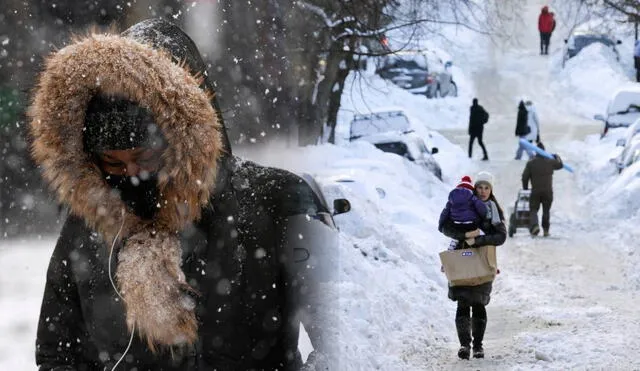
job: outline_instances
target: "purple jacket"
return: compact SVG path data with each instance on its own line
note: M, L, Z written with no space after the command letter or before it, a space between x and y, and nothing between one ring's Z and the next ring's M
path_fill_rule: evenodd
M485 204L473 194L470 190L462 188L455 188L450 192L448 201L440 216L439 222L439 226L442 226L448 218L453 221L466 223L471 222L479 222L487 216L487 209Z

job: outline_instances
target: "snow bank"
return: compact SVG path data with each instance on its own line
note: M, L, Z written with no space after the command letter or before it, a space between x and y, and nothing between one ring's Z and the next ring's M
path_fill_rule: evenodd
M472 97L459 86L460 96L435 99L428 99L423 95L413 94L396 86L391 82L383 79L376 75L356 73L352 72L347 79L342 99L341 107L338 117L338 124L336 130L337 144L349 137L349 124L353 115L371 112L385 106L402 106L407 113L421 121L428 127L434 129L453 128L451 129L467 127L468 121L468 111Z
M618 139L625 137L626 129L622 128L611 129L606 138L600 139L600 135L590 135L583 141L574 141L566 144L565 148L570 157L578 160L575 167L579 170L575 175L579 189L584 198L581 204L594 220L600 220L601 227L608 233L619 235L619 241L610 241L611 247L627 253L631 265L640 265L640 256L637 252L637 227L640 223L640 163L636 163L625 169L619 174L615 164L611 162L624 148L616 146ZM640 290L640 271L631 269L629 278L633 286Z
M334 368L348 370L396 369L405 363L405 356L414 354L416 343L421 345L420 353L437 343L453 341L447 334L453 334L451 313L454 303L447 299L447 283L440 269L438 253L446 247L447 239L437 231L437 220L450 188L422 168L399 156L382 152L367 142L354 142L345 146L324 145L303 148L290 152L289 156L304 158L306 163L297 165L288 164L294 172L311 172L320 183L330 204L334 198L348 198L352 205L352 211L335 217L341 232L340 272L328 290L325 313L339 318L340 340L336 347L341 356Z
M563 98L568 108L578 115L591 119L596 114L603 114L612 95L622 86L629 82L628 76L616 59L616 54L609 48L597 42L588 46L575 56L567 61L564 68L562 68L562 53L553 54L552 71L555 81L553 88L556 94Z

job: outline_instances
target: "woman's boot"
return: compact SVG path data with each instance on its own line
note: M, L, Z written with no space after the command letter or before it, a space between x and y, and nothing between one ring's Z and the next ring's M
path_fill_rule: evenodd
M482 344L485 331L486 330L487 320L483 318L479 318L473 317L471 323L472 321L472 328L471 326L473 338L473 358L484 358L484 352Z
M458 357L461 359L470 359L471 328L470 319L469 317L456 317L456 328L461 347L458 352Z

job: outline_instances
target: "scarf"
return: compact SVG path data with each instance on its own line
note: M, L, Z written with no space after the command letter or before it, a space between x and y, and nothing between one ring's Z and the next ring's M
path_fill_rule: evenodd
M492 225L496 225L502 222L497 205L491 200L489 200L484 203L487 207L487 219L490 219Z

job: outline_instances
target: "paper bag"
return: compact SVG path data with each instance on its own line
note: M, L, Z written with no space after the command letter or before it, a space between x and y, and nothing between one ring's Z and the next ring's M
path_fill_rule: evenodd
M493 280L496 275L497 265L496 246L481 246L483 247L443 251L439 255L450 286L476 286Z

